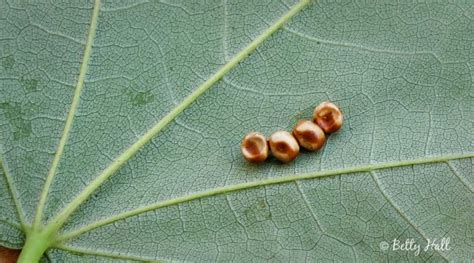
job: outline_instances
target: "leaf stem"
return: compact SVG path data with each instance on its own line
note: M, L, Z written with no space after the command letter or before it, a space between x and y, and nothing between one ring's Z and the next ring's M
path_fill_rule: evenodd
M17 262L20 263L25 263L40 262L41 258L47 249L52 245L53 241L51 237L48 232L40 231L36 230L31 232L28 236L24 246L23 247Z
M100 5L100 0L96 0L94 5L92 17L85 49L80 69L80 71L72 102L70 109L67 116L65 126L52 163L46 179L44 187L39 200L33 225L33 229L40 228L44 208L49 190L58 167L59 162L63 153L65 145L68 139L79 102L81 93L83 86L92 50L92 45L97 27L97 23Z
M151 140L165 127L199 97L210 88L239 63L243 60L275 32L280 28L291 18L306 6L311 1L307 0L302 0L294 6L283 16L262 33L221 68L210 78L203 83L149 130L140 138L120 155L97 177L72 201L52 220L49 227L59 229L69 217L82 203L88 199L91 194L119 169L146 144Z

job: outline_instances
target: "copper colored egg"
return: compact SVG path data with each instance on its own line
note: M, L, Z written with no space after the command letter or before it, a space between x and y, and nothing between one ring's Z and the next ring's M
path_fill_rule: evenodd
M298 143L294 137L289 133L285 131L277 131L270 136L269 140L269 144L271 152L274 157L282 162L289 162L293 160L298 156L300 149Z
M330 102L323 102L315 108L313 115L313 121L326 133L331 133L335 132L341 128L343 123L343 114L337 106Z
M321 149L326 141L326 137L324 131L317 125L311 121L307 120L302 120L297 123L293 130L293 134L299 143L300 146L310 151L315 151Z
M242 141L241 146L241 151L244 157L247 161L256 163L265 161L269 155L269 151L266 138L263 134L257 132L253 132L246 135Z

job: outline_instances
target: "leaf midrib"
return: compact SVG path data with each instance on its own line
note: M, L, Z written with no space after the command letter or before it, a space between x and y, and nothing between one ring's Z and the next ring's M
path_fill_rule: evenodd
M194 200L217 195L269 185L280 184L302 180L306 180L325 177L358 173L372 172L379 170L434 163L446 163L453 160L458 160L468 158L474 158L474 153L447 155L392 162L379 163L346 168L320 171L312 173L307 173L268 178L261 180L248 182L220 187L201 192L193 193L165 200L146 206L125 212L108 218L91 223L78 229L62 235L57 238L57 242L62 242L100 227L121 220L162 208Z

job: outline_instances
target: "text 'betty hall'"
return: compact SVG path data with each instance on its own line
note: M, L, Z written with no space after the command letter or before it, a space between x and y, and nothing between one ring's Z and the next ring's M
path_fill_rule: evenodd
M404 243L400 240L396 239L394 239L392 243L392 250L395 251L413 251L416 257L417 256L419 255L422 249L422 246L419 244L413 239L406 239ZM449 247L450 242L450 238L442 238L440 239L427 239L427 243L423 248L423 251L427 251L431 250L438 251L448 251L452 248Z

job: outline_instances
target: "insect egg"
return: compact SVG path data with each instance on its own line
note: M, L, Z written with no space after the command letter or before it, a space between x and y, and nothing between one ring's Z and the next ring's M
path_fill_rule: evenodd
M327 133L332 133L338 130L342 127L343 119L343 114L337 106L330 102L323 102L315 108L313 115L313 121Z
M294 136L302 147L310 151L313 151L321 149L325 143L326 137L323 130L317 125L311 121L307 120L302 120L297 123L293 130L293 134Z
M247 161L256 163L265 161L269 155L269 151L266 138L263 134L256 132L252 132L247 134L242 141L241 146L241 151L244 157Z
M269 142L270 148L273 156L279 160L286 163L291 161L295 159L298 155L300 149L298 143L294 137L289 133L285 131L277 131L270 136Z

